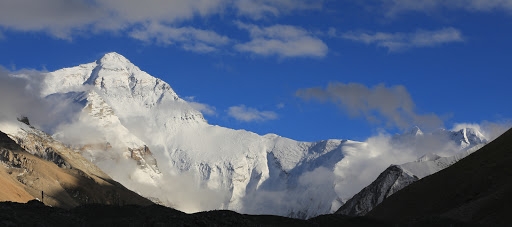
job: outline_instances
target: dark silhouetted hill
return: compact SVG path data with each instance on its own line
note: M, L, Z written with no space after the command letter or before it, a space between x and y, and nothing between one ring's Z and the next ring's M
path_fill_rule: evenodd
M295 219L284 217L268 215L246 215L224 210L201 212L193 214L188 214L166 207L158 205L143 206L133 205L118 206L112 205L91 204L83 205L70 209L55 208L46 206L39 201L33 200L25 204L21 203L5 202L0 202L0 226L245 226L325 226L392 226L385 222L362 217L353 218L340 215L324 215L308 220Z
M491 226L512 226L510 216L512 209L512 128L501 136L466 158L445 169L412 184L386 199L366 216L369 217L401 223L413 223L420 220L443 220L448 219Z

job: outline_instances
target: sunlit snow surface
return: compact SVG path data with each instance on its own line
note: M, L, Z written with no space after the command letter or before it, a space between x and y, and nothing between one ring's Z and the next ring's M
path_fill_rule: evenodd
M46 76L42 92L42 97L60 96L84 108L74 120L58 127L55 137L69 144L87 144L96 141L106 141L114 147L107 151L90 151L83 154L91 160L117 181L147 197L155 198L165 204L187 212L217 209L229 209L244 213L259 214L271 214L304 218L332 212L338 209L341 204L371 182L389 165L410 162L425 154L434 152L442 156L453 156L463 149L485 141L482 135L472 130L451 137L455 132L436 135L447 139L440 140L435 136L426 136L415 131L399 138L381 134L362 142L343 140L328 140L316 142L299 142L272 134L262 136L243 130L234 130L208 124L202 114L178 96L168 84L142 71L119 54L109 53L96 62L55 71ZM135 148L148 145L158 163L159 172L139 167L126 154L127 148ZM413 169L409 171L424 171Z

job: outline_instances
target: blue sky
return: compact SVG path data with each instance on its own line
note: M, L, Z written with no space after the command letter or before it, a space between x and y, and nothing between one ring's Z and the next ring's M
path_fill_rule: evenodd
M0 0L0 65L11 71L30 69L51 71L94 61L105 53L114 51L123 55L146 72L169 83L180 96L196 103L210 123L237 129L246 129L260 134L273 133L299 140L310 141L331 138L362 140L383 130L393 133L402 131L414 125L429 129L440 127L450 128L457 123L507 123L511 117L512 108L509 104L512 67L509 62L512 57L512 0L456 0L450 1L374 0L370 1L288 0L180 0L158 1L114 0L108 1L86 0Z

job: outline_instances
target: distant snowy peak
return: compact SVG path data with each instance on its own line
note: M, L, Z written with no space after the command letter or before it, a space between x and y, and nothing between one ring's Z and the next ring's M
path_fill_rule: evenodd
M404 133L395 135L392 138L392 142L396 144L400 144L408 146L412 146L416 143L418 138L433 137L443 140L448 140L454 142L461 150L468 149L478 144L487 143L488 140L481 132L474 128L463 128L459 130L454 131L442 129L439 129L433 132L426 133L422 132L419 128L415 126Z
M463 142L465 142L467 144L472 144L487 143L488 141L486 137L479 131L473 128L464 128L459 131L460 134L463 135Z
M447 136L453 141L462 149L468 149L477 144L487 143L489 141L488 140L481 132L474 128L463 128L457 131L450 131L442 129L437 130L432 134L439 135L445 135Z

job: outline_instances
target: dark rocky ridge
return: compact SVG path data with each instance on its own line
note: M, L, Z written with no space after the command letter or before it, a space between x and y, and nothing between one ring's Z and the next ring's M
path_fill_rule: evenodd
M336 214L340 214L352 216L363 216L388 197L412 183L418 180L418 177L406 174L400 166L392 165L380 174L377 179L354 196L335 212Z
M482 224L488 226L511 226L510 216L512 208L512 128L504 134L474 153L451 166L435 174L426 177L412 184L388 198L370 212L366 216L402 223L433 217L438 218L447 218L460 221Z

